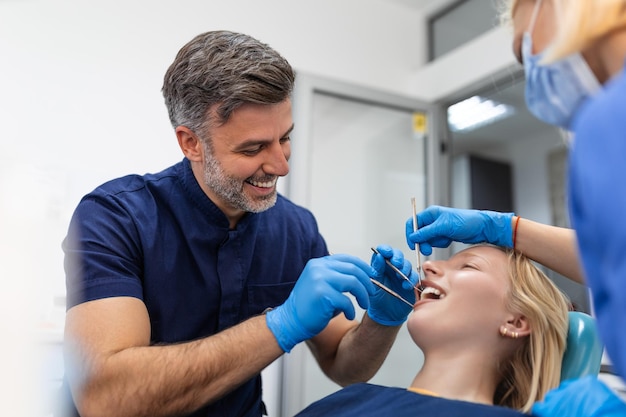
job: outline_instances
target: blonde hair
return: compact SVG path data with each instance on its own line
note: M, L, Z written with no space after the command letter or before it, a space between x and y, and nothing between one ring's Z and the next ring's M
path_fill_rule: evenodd
M582 51L588 48L605 36L617 30L626 29L626 1L622 0L543 0L544 2L551 1L555 9L557 29L555 37L543 58L543 62L555 61L573 53ZM501 23L510 24L514 12L519 0L504 0L501 10Z
M561 365L565 349L568 329L568 300L552 281L527 258L519 252L508 249L501 249L508 255L509 269L509 282L508 307L511 311L521 314L527 318L531 331L530 335L525 339L526 343L500 364L502 379L497 388L494 398L494 404L513 408L525 412L530 411L534 402L542 400L547 391L558 386L560 382Z

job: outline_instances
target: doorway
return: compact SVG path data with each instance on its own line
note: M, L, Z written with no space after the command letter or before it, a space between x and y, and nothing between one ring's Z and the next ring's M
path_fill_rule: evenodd
M435 161L436 136L427 121L432 115L433 106L411 99L316 77L299 74L293 102L295 126L292 143L291 171L286 192L291 200L310 209L316 217L320 230L331 252L353 254L368 262L372 255L371 247L385 243L404 250L406 258L413 261L415 254L408 249L404 233L405 223L412 213L411 198L415 198L418 212L432 202L434 176L428 173L438 165ZM282 358L281 415L293 415L312 402L341 388L324 375L306 346L302 343ZM422 363L421 353L403 327L385 363L371 382L386 385L409 384ZM354 301L358 320L364 312ZM412 366L406 366L408 357Z

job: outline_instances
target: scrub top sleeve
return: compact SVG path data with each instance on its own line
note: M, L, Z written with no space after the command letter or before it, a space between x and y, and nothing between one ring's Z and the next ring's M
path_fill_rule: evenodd
M71 220L67 237L63 243L65 258L64 264L66 275L67 299L67 309L84 302L108 297L129 296L142 299L142 287L140 278L142 271L142 254L139 236L132 215L113 199L100 196L91 196L83 199L79 204Z

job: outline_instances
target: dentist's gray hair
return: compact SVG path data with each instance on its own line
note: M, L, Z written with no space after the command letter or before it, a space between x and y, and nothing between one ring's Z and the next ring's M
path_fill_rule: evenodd
M165 74L162 90L172 127L185 126L203 137L209 137L208 131L209 123L221 124L226 122L234 110L246 103L263 104L277 104L289 98L294 86L295 74L289 63L277 52L265 44L247 35L226 31L213 31L198 35L182 48Z

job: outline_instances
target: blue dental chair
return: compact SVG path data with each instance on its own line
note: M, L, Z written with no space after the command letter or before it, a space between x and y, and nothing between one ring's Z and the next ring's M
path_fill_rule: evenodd
M603 351L603 346L599 338L595 321L592 317L587 314L580 312L569 312L569 328L568 332L566 350L564 354L561 373L561 381L578 378L588 375L598 376L600 370Z

